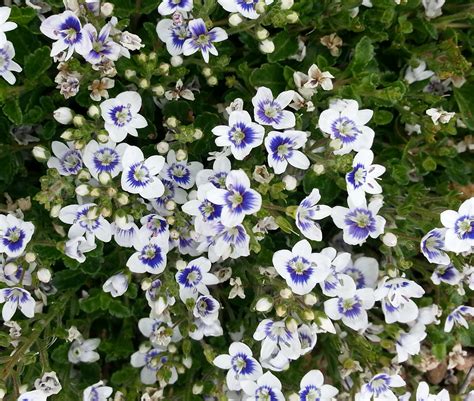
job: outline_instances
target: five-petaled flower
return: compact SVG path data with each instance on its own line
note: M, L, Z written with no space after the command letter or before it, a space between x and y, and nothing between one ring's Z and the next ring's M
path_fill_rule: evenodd
M284 109L292 102L294 95L294 91L292 90L282 92L274 99L272 92L268 87L259 87L256 94L252 99L252 103L254 107L254 118L257 123L264 125L269 125L276 129L284 129L293 128L296 122L295 115L291 112Z
M35 302L34 300L28 291L24 289L16 287L6 288L0 289L0 303L4 303L2 311L2 317L4 321L10 321L13 316L18 308L26 317L31 318L34 316Z
M190 34L190 38L186 39L183 45L183 53L186 57L197 52L197 51L201 51L203 58L207 64L209 61L209 54L217 56L218 53L214 43L226 40L228 37L227 33L221 28L216 27L208 31L203 19L200 18L189 21L188 27Z
M306 133L302 131L290 130L283 131L285 132L272 131L265 137L265 146L268 153L268 165L273 168L276 174L284 173L288 165L304 170L308 169L310 165L310 161L306 155L300 150L305 144L307 140Z
M29 222L25 222L19 219L12 214L0 215L0 251L11 257L18 257L24 252L27 245L31 239L35 228L33 224Z

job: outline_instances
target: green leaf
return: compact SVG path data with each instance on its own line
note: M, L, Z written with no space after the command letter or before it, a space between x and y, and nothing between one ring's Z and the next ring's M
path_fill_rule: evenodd
M353 57L349 66L349 68L353 73L355 75L363 71L366 67L372 60L375 54L374 47L371 40L365 35L356 45Z
M11 8L11 13L9 19L9 21L15 22L19 25L26 25L31 21L36 18L37 18L37 13L33 8L29 7L21 7L21 8L14 5L14 6L9 7Z
M268 54L268 60L271 62L275 62L284 60L293 55L297 52L298 48L298 42L296 38L285 31L281 31L273 38L273 42L275 46L275 49L273 53Z
M126 306L119 300L111 300L109 306L108 310L110 314L118 318L125 318L131 316L131 314L130 309Z
M32 80L39 78L42 74L48 70L52 64L52 60L50 56L50 47L45 46L38 49L31 54L25 57L24 74L25 72L26 77Z
M283 74L283 67L278 64L264 64L259 68L255 69L250 76L250 84L256 87L264 86L270 88L276 96L285 89L286 85Z
M3 107L3 111L4 113L14 124L19 125L22 123L23 117L18 98L13 98L15 99L9 99Z
M468 83L459 88L454 88L454 96L462 115L462 120L470 130L474 130L474 99L473 95L474 91L474 83Z

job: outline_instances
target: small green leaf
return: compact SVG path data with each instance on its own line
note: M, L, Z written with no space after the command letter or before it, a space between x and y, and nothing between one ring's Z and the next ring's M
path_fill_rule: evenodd
M275 96L280 92L284 90L286 85L283 76L283 68L278 64L264 64L259 68L255 69L250 76L250 82L253 86L258 87L263 86L267 87L273 91Z
M14 124L19 125L22 123L23 117L18 98L8 100L5 105L3 107L3 111L4 113Z
M284 60L293 55L297 52L298 48L298 42L296 38L285 31L281 31L273 38L273 42L275 46L275 49L273 53L268 54L268 60L271 62L275 62Z
M24 74L25 72L26 77L32 80L39 78L43 73L47 71L52 64L52 61L50 55L50 47L45 46L38 49L31 54L25 57Z
M355 48L354 54L351 62L349 68L354 74L354 75L363 71L366 67L373 59L375 54L374 47L371 40L365 35L357 44Z

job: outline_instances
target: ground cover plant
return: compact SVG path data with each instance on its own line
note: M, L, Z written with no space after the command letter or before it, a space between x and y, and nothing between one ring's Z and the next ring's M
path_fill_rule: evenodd
M469 1L417 0L73 0L9 0L0 9L0 310L0 396L9 401L201 400L304 401L359 400L473 401L474 368L473 289L474 204L473 187L474 76L472 72L474 7Z

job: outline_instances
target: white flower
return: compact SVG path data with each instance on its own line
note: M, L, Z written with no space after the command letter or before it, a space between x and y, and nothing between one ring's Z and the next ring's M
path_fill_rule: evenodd
M347 266L340 270L343 273L349 276L354 280L357 289L364 288L375 288L377 284L378 279L379 267L378 261L374 258L362 256L357 258L354 263L349 263Z
M447 228L445 235L444 247L448 250L456 253L469 252L474 244L474 197L463 202L459 208L458 212L451 210L447 210L441 213L440 217L442 225Z
M284 109L292 102L294 95L294 91L292 90L281 92L275 100L273 97L272 91L268 88L264 87L259 87L256 94L252 99L252 103L254 107L254 118L257 123L264 125L270 125L275 129L282 129L293 128L296 122L295 115L291 112Z
M97 64L102 63L107 60L115 61L118 60L121 55L122 47L117 43L112 40L109 36L113 25L109 22L103 26L98 34L95 26L89 23L85 25L82 30L82 34L88 37L87 45L83 46L79 52L84 57L86 61L92 64Z
M262 369L260 365L253 356L251 349L246 344L239 342L233 342L229 348L229 354L223 354L216 357L213 361L214 365L222 369L228 370L226 378L228 389L237 391L242 389L241 382L247 380L257 380L262 374Z
M56 109L53 114L54 119L61 124L65 125L70 124L73 120L74 115L73 110L67 107L61 107L57 109Z
M422 0L423 7L425 8L425 14L428 19L432 19L442 15L442 7L445 3L445 0Z
M231 289L228 298L231 299L238 297L242 299L245 299L245 294L241 279L240 277L236 277L236 278L231 277L229 283L232 288Z
M164 271L166 265L167 255L169 248L168 239L162 236L148 237L142 232L140 232L135 240L133 245L137 252L130 256L126 264L130 271L137 273L143 273L147 272L153 274L158 274Z
M190 37L186 39L183 45L183 54L186 56L192 55L198 51L201 51L204 60L207 64L209 61L209 54L218 55L218 53L213 43L226 40L228 36L226 32L222 28L216 27L208 31L203 19L199 18L189 21L188 28L190 33Z
M95 351L98 347L100 343L100 339L96 338L91 339L86 339L88 340L78 339L74 340L68 352L68 359L70 363L77 364L81 362L86 363L92 363L97 361L100 359L100 355Z
M250 181L244 170L233 170L226 176L226 189L216 189L207 193L208 200L217 205L222 205L221 218L223 225L227 227L233 227L241 223L246 215L254 214L260 210L262 202L261 195L256 191L250 188Z
M193 0L163 0L158 7L158 12L164 16L173 14L176 12L188 12L192 10L193 6Z
M8 214L6 215L0 215L0 252L3 253L12 258L20 256L25 250L34 233L35 227L31 222L25 222L17 218L12 214Z
M218 3L227 11L231 13L238 12L243 16L250 19L257 19L260 15L256 10L257 1L250 1L228 0L218 0ZM274 0L264 0L264 4L267 5L272 4Z
M298 332L292 332L286 327L286 323L283 321L274 321L270 319L265 319L260 322L253 336L254 339L258 341L262 341L260 356L262 360L268 359L273 353L275 351L279 350L287 359L295 360L299 358L301 354L301 344L299 338Z
M0 7L0 45L7 41L7 36L6 38L5 32L11 31L17 28L17 24L16 23L11 21L7 21L10 16L11 11L10 7L4 6L6 7Z
M300 383L299 400L302 401L311 401L315 400L322 401L332 401L339 391L333 386L328 384L324 384L324 377L320 370L312 370L304 375Z
M169 19L161 19L158 23L156 27L156 31L160 40L166 44L167 52L172 56L182 55L183 51L183 46L185 42L190 36L190 32L186 23L182 21L176 21Z
M322 234L320 226L315 220L320 220L331 215L331 207L324 205L317 205L321 198L319 191L316 187L307 197L302 200L297 209L296 214L296 224L301 233L307 238L311 240L318 241L322 241Z
M321 283L330 272L331 261L328 257L322 254L313 253L310 244L307 240L302 240L295 244L291 251L287 250L281 250L274 253L272 261L275 268L280 275L285 279L287 284L295 294L304 295L313 290L317 283Z
M61 391L62 387L57 376L56 372L52 371L53 372L48 372L44 373L41 379L37 379L34 384L36 389L41 391L47 396L54 395L52 394L57 394Z
M91 140L85 147L83 155L83 162L93 177L98 180L104 173L108 175L112 178L116 177L122 170L122 163L121 163L123 154L129 145L123 143L118 145L110 140L104 144L99 144L96 140Z
M426 114L431 117L433 124L438 125L439 125L439 123L443 124L447 124L452 118L455 114L455 112L447 112L442 109L436 108L431 108L426 110Z
M171 181L179 187L185 189L189 189L194 186L197 173L203 169L203 165L199 162L194 161L192 162L188 162L187 158L177 161L175 150L170 150L167 155L166 161L160 173L161 177L167 180Z
M307 136L305 132L293 130L287 130L283 132L272 131L265 137L265 146L268 153L268 165L273 168L276 174L280 174L284 172L289 164L297 168L304 170L308 169L310 165L310 161L306 155L298 149L302 148L307 143Z
M18 397L17 401L46 401L47 399L47 395L41 390L35 390L23 393Z
M318 124L320 130L330 135L330 138L334 140L338 139L342 142L342 146L340 150L335 150L333 154L346 154L353 150L357 152L363 149L370 149L372 145L375 133L371 128L364 125L369 122L373 115L373 111L368 109L359 110L359 106L356 100L343 99L334 101L330 103L330 108L322 112L319 117Z
M187 266L182 270L178 271L175 276L176 280L180 287L180 297L184 303L189 298L196 298L199 294L208 295L209 293L207 286L218 284L219 280L215 275L209 272L212 263L207 259L203 257L200 257L189 262Z
M356 203L362 203L365 198L365 193L372 194L378 194L382 193L382 189L377 180L385 171L385 167L377 164L372 164L374 157L374 155L372 151L368 149L361 149L356 155L353 160L352 171L346 174L346 179L348 195Z
M398 375L389 375L382 373L374 376L368 383L363 385L361 391L356 394L356 401L369 401L373 399L373 401L393 401L397 400L397 398L391 389L393 387L401 387L406 385L405 381Z
M113 391L112 387L104 386L103 381L100 381L86 388L83 393L83 401L107 401L109 396L111 396Z
M447 332L451 332L452 328L453 328L454 324L461 325L467 329L469 326L464 316L465 315L474 316L474 307L467 306L461 305L453 310L447 317L445 322L444 331Z
M214 298L210 295L199 295L196 300L194 305L193 312L193 316L200 319L204 324L209 325L213 324L218 318L218 314L220 306L219 302Z
M131 357L131 365L134 367L142 367L140 374L140 378L143 384L153 385L158 380L157 375L158 372L168 360L167 356L161 354L164 352L160 349L151 348L153 349L134 352ZM177 380L177 374L176 370L173 366L170 370L171 374L171 379L167 382L171 384Z
M59 215L59 219L66 224L72 224L68 232L68 237L72 239L75 238L80 237L85 234L86 238L89 243L94 243L95 237L104 242L109 242L112 236L112 232L110 224L99 212L97 205L92 203L81 205L69 205L61 209Z
M90 235L88 239L82 236L69 239L65 244L64 253L69 257L76 260L80 263L82 263L86 260L86 256L83 254L95 249L96 245L93 238Z
M404 79L410 84L414 82L426 80L427 79L434 75L434 72L430 70L426 70L426 62L422 60L417 60L418 64L418 65L415 69L410 66L406 70Z
M146 199L157 198L163 195L165 189L162 182L157 176L165 164L165 159L161 156L156 155L145 159L142 151L137 146L129 146L122 155L122 163L123 169L121 177L121 183L122 189L130 193L137 194Z
M128 134L136 137L138 134L137 129L146 127L148 124L144 117L138 113L142 104L142 100L139 94L133 91L121 92L117 97L105 100L100 105L101 115L105 122L105 128L109 134L110 138L115 142L122 142Z
M432 282L436 285L440 285L441 281L450 285L455 285L459 284L463 277L461 273L451 264L447 265L438 265L435 269L431 276Z
M285 398L282 393L282 386L280 380L270 372L266 372L266 373L259 377L256 382L252 381L243 381L241 385L244 392L247 396L246 401L258 401L262 400L277 401L285 401Z
M233 156L238 160L242 160L249 155L252 149L259 146L263 143L263 139L265 132L264 127L252 122L251 117L247 111L231 111L229 118L229 126L220 125L212 129L213 134L217 136L215 142L217 146L230 146Z
M129 283L128 278L125 274L121 273L114 275L108 279L107 279L102 288L105 293L111 293L112 298L118 297L122 295L127 291Z
M398 336L396 342L396 347L398 363L404 362L408 360L409 356L418 355L420 352L421 342L426 338L425 326L415 326L409 333L401 332Z
M426 382L422 381L423 382L420 382L417 388L416 395L416 401L449 401L450 397L448 391L445 389L441 390L437 395L431 395L430 392L429 386ZM465 400L469 401L469 397Z
M423 254L431 264L432 263L447 265L450 263L450 259L445 250L445 239L446 229L435 228L428 232L422 239L420 244L420 248Z
M331 73L327 72L322 72L316 64L312 64L308 71L308 81L304 84L304 88L315 89L319 86L325 91L332 90L333 86L332 79L335 77Z
M14 287L12 288L6 288L0 289L0 303L4 303L2 311L2 317L4 321L9 321L13 316L18 308L27 318L31 318L34 316L35 302L34 300L28 291L21 288Z
M333 320L342 320L343 323L354 330L365 330L368 325L368 316L366 310L373 308L375 301L373 288L361 288L352 293L345 293L339 297L330 299L324 302L324 309L327 316Z
M53 141L51 146L53 153L56 157L52 157L48 160L47 165L50 168L54 168L62 175L67 176L72 175L76 175L80 171L83 166L82 155L80 151L75 149L73 142L68 142L67 146L64 143L57 141Z
M376 238L383 233L386 221L383 217L376 215L382 206L383 202L378 199L371 201L367 207L365 200L359 204L354 203L350 197L348 201L349 208L337 206L332 209L331 216L335 225L343 230L343 238L345 243L352 245L360 245L364 243L368 237Z

